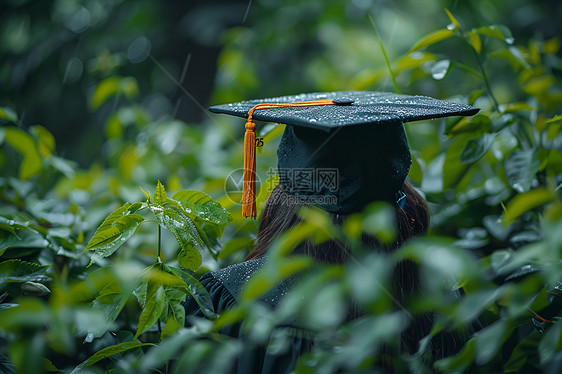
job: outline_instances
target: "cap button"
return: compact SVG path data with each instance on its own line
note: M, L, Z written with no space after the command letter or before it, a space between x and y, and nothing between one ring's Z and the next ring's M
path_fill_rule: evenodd
M346 97L339 97L341 98L336 98L332 100L334 104L339 105L350 105L354 103L355 101L356 100Z

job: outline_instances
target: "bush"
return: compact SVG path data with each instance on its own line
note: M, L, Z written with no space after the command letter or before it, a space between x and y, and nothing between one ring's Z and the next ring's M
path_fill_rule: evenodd
M464 28L450 11L445 13L451 23L425 35L398 59L376 30L377 16L361 28L344 28L340 18L317 21L328 34L332 53L353 40L359 47L348 53L345 67L336 57L307 53L285 62L293 76L297 67L308 76L298 89L380 89L385 87L448 98L483 108L477 116L405 125L415 160L408 179L425 194L433 212L430 235L412 241L391 255L361 254L356 233L367 230L383 241L394 236L386 206L375 205L349 220L342 231L330 225L321 211L304 212L304 222L274 244L270 263L245 287L239 307L217 317L197 277L203 273L242 260L255 239L256 223L243 221L237 205L225 191L224 176L242 165L241 148L228 137L242 132L226 119L210 130L165 116L158 117L136 98L143 91L137 76L120 74L118 64L98 76L88 104L96 118L105 118L105 139L95 162L86 169L59 155L53 134L40 125L27 127L12 108L0 107L0 170L0 282L0 370L6 372L86 371L97 372L221 372L242 346L260 345L287 316L298 312L311 330L322 331L316 349L299 361L298 372L367 372L388 354L397 371L434 372L560 372L562 335L560 319L562 233L562 134L559 39L530 38L526 44L517 43L507 26L489 25ZM225 102L273 90L274 83L260 91L258 82L269 79L283 40L269 41L275 27L264 4L254 29L243 26L224 31L226 45L220 55L215 100ZM302 237L320 240L335 236L357 250L356 261L344 266L311 267L309 259L286 256ZM410 300L402 309L385 293L391 268L406 258L420 264L424 298ZM418 352L399 352L396 338L407 326L411 314L434 312L434 330L420 341ZM265 310L257 300L276 283L307 268L306 276L275 312ZM466 337L458 354L436 357L431 350L431 340L450 332ZM262 177L274 158L274 144L283 127L263 129L266 144L257 167ZM184 328L183 299L191 294L210 320L198 320L194 327ZM248 340L243 342L216 333L219 328L244 320L249 321ZM391 57L357 73L367 58L360 42L368 41ZM361 318L344 324L351 298L366 312ZM275 181L265 178L257 202L262 205ZM257 45L266 60L243 63ZM298 46L307 49L324 37L307 36ZM118 61L118 53L103 52L96 61ZM451 281L466 294L460 299L451 298ZM126 98L107 112L108 99ZM156 183L155 193L143 192ZM279 336L275 343L282 347L285 341ZM309 15L319 11L310 4ZM340 11L334 4L325 11ZM480 324L475 333L467 327ZM281 13L297 6L291 3ZM291 31L284 37L295 40Z

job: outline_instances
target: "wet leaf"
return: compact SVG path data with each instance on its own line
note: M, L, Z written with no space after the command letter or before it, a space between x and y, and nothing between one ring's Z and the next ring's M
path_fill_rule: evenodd
M149 346L155 346L155 344L149 343L144 343L137 341L130 341L106 347L99 351L77 366L71 373L72 374L80 372L83 367L87 367L92 365L106 358L113 356L113 355L121 353L137 348Z
M0 107L0 119L4 119L9 121L13 123L17 123L18 119L17 115L15 111L9 108L4 107Z
M483 26L474 30L473 31L479 34L484 35L491 36L495 38L499 39L509 44L513 44L514 40L513 36L508 28L502 25L491 25L489 26Z
M180 266L189 270L194 271L201 266L202 262L202 257L199 251L194 247L184 247L179 253L177 257L178 262Z
M445 78L448 74L450 70L452 65L450 60L442 60L437 62L436 62L431 69L432 78L436 80L441 80Z
M506 105L502 105L500 106L500 110L505 113L526 110L536 110L537 108L523 102L515 102Z
M161 205L154 203L149 206L155 215L160 225L165 228L171 231L181 248L188 250L197 246L203 245L203 241L196 226L191 218L179 207L172 202L169 201Z
M154 195L154 202L158 204L162 204L168 200L164 186L158 181L156 189Z
M479 36L476 32L472 31L467 33L466 34L469 39L469 41L472 46L478 54L481 52L481 46L482 48L481 40Z
M507 327L507 320L499 320L483 329L478 332L476 336L476 353L475 360L476 364L481 365L488 363L497 353L506 337Z
M524 193L529 191L532 182L538 170L540 163L536 154L536 150L532 149L525 150L516 150L510 154L505 163L504 169L510 185L513 189L520 193Z
M461 154L459 159L461 163L468 164L473 163L481 159L488 151L491 147L493 143L495 138L495 134L487 133L481 137L474 139L469 140L466 145Z
M185 190L177 192L173 195L172 199L178 202L185 211L185 213L191 216L195 216L200 219L209 222L214 223L222 227L227 225L232 219L229 212L225 209L216 201L206 194L202 192L193 190Z
M424 38L417 42L411 50L411 52L416 51L423 48L434 44L452 37L454 35L454 31L446 29L440 29L425 36Z
M528 64L520 50L516 47L515 46L511 46L508 50L511 55L524 67L529 70L533 70L531 66Z
M41 235L33 231L25 231L19 230L16 237L16 235L7 235L9 236L0 242L0 256L4 254L7 249L14 248L35 248L40 249L49 247L49 242Z
M34 282L26 282L22 284L21 289L23 295L38 296L44 296L49 294L52 292L46 286L40 283Z
M13 259L0 262L0 282L32 282L45 281L51 279L46 274L50 265L41 265L17 259Z
M195 300L206 317L211 319L216 318L217 315L215 313L213 303L207 290L202 286L200 282L191 275L179 269L170 266L164 265L164 268L172 272L181 278L186 284L188 292L191 296Z
M42 169L42 159L38 151L38 147L34 139L24 131L14 127L7 127L5 130L5 141L9 143L13 147L23 156L19 171L19 177L22 179L28 179L40 173Z
M473 105L478 98L485 92L485 89L479 89L481 90L477 90L470 93L469 100L469 105Z
M466 117L463 118L450 129L446 132L451 135L455 135L465 133L475 133L480 134L490 131L492 123L489 117L482 114L478 114L470 118Z
M453 24L454 25L454 29L460 28L460 24L457 20L448 9L445 8L445 11L447 15Z
M452 188L454 187L463 179L470 167L470 164L461 163L460 160L461 154L470 139L471 135L461 135L448 147L443 165L443 189Z
M51 156L55 149L55 139L51 132L50 132L44 127L39 125L31 126L31 132L35 135L37 139L39 152L45 157Z
M92 109L96 109L100 107L106 100L113 96L117 94L121 78L116 76L107 78L98 84L90 101L90 105Z
M85 250L93 251L97 255L103 257L107 257L111 255L132 236L137 228L145 219L141 216L137 214L127 214L116 219L112 222L110 227L102 231L98 229L88 244Z
M523 214L535 208L545 204L553 200L555 196L552 192L544 188L538 188L530 191L526 193L515 196L509 203L505 212L504 215L506 222L511 222Z
M158 320L164 310L166 302L164 287L154 282L149 282L148 285L145 305L138 322L137 329L134 339L138 338L141 334L153 326Z

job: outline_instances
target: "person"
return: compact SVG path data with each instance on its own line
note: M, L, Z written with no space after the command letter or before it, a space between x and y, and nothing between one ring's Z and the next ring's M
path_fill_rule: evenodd
M392 243L384 245L371 235L362 235L362 242L368 248L382 252L391 252L412 238L424 234L429 227L429 211L425 201L406 180L412 160L403 126L403 122L456 115L473 115L479 110L469 106L418 96L399 95L379 92L346 91L340 92L303 94L210 107L211 112L229 114L247 118L245 142L243 216L256 218L255 197L255 133L254 119L287 124L277 152L279 183L272 191L265 205L259 222L256 243L244 262L202 276L200 282L208 291L217 314L232 309L238 304L242 289L247 282L266 262L269 249L280 236L301 222L300 209L312 206L318 206L328 214L336 226L342 226L349 215L361 211L374 201L385 201L394 207L397 235ZM294 369L300 356L314 348L315 332L288 326L291 338L289 348L281 353L270 349L268 345L249 347L240 352L228 372L237 373L289 373ZM319 264L345 264L350 258L350 252L345 243L333 239L319 243L307 239L295 247L291 255L307 255ZM402 260L392 272L392 295L400 302L420 292L416 264ZM401 336L401 349L412 353L417 350L419 339L428 334L432 323L430 314L416 317ZM292 282L285 282L260 299L270 308L275 309ZM185 305L188 325L192 318L203 316L193 299L188 298ZM245 339L240 323L225 328L222 333L236 338ZM357 317L361 312L357 311L348 318Z

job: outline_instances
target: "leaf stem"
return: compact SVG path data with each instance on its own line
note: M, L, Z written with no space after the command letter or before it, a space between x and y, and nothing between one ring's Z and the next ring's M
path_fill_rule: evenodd
M161 257L160 259L161 253L161 227L159 223L158 225L158 234L157 251L157 262L161 262Z
M467 43L474 54L478 65L481 72L485 87L493 102L497 112L500 112L498 102L495 97L493 93L486 73L478 52L470 42L466 38L465 33L461 26L458 22L455 22L461 37ZM455 21L455 20L448 10L446 10L451 20ZM456 8L456 1L455 6Z
M162 333L161 322L160 317L157 322L157 323L159 338L160 342L162 339Z
M477 52L471 44L470 46L474 54L479 67L482 74L482 76L486 89L494 103L495 108L497 112L500 112L498 103L492 91L488 78L481 60Z
M388 70L395 89L396 93L401 94L401 92L396 81L395 77L393 72L387 55L384 46L383 42L375 22L371 14L368 15L368 16L371 23L375 32L377 39L378 37L380 47L384 57L386 65Z

